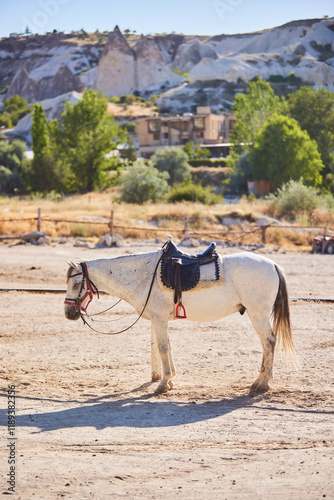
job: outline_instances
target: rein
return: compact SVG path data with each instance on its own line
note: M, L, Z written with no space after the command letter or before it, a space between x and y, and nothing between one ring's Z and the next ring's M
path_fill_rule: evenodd
M71 299L65 298L64 303L68 305L73 306L80 314L80 316L84 324L88 326L91 330L97 333L107 335L117 335L127 331L135 325L139 320L142 316L145 310L151 295L152 289L159 265L162 259L163 255L159 259L157 263L153 274L148 293L144 306L141 312L134 322L129 326L117 332L103 332L96 329L91 326L85 318L81 311L83 311L88 318L106 312L119 303L123 299L121 299L112 306L104 311L91 316L87 315L87 308L96 293L99 299L99 295L98 288L90 279L88 275L88 270L86 265L83 261L81 264L83 272L70 276L70 278L83 274L83 278L80 291L76 299ZM86 281L87 285L87 291L81 299L81 294L83 290L85 281ZM85 299L89 295L89 301L85 307L80 306Z

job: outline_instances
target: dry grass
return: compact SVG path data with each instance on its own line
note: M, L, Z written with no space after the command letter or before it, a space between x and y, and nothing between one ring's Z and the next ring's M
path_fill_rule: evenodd
M67 236L80 236L95 239L102 234L106 234L109 230L108 224L111 210L114 210L115 231L126 237L145 239L171 234L177 239L184 236L185 221L187 220L189 232L202 233L197 235L207 240L214 239L241 241L245 243L261 243L261 231L249 234L232 233L228 235L218 235L217 233L228 229L236 231L243 229L239 226L227 228L222 225L222 217L233 213L243 219L243 228L250 230L255 229L251 221L261 216L269 215L267 205L260 201L249 202L242 200L238 205L222 204L207 206L198 203L152 204L136 205L113 202L113 192L105 192L71 196L59 202L50 200L25 198L21 199L4 197L0 199L0 235L21 235L37 229L37 210L41 207L42 219L41 230L54 237ZM309 251L313 236L310 232L275 227L266 232L266 244L298 251ZM312 224L334 228L334 215L318 210L314 213ZM104 224L83 223L89 217L104 217ZM73 222L46 222L44 218L69 220Z
M157 113L155 110L157 106L143 106L141 103L135 102L126 106L122 104L113 103L109 102L107 109L107 114L114 116L118 118L134 118L150 116L156 115Z

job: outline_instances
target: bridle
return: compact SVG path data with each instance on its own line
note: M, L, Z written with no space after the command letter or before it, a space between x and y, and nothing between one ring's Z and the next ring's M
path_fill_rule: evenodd
M83 271L69 276L69 279L82 275L83 277L80 290L78 295L76 299L65 297L64 304L74 307L77 312L81 313L87 313L87 309L89 305L92 301L95 294L99 299L99 292L96 286L89 277L86 263L81 261L80 265ZM88 303L84 306L82 305L87 298L88 296ZM84 289L86 284L86 292L83 294Z
M75 299L65 297L64 304L74 307L77 312L79 312L81 318L84 324L88 326L94 332L107 335L117 335L126 331L133 327L139 320L142 316L145 310L151 295L152 290L158 267L162 259L163 255L162 254L156 265L150 285L147 297L143 308L141 312L134 322L129 326L117 332L102 332L92 327L85 318L84 316L90 318L92 317L87 315L87 309L95 294L99 299L99 290L89 277L87 266L85 262L80 263L83 272L69 276L69 279L81 275L83 276L80 290L77 298ZM101 314L112 308L122 300L120 299L115 304L105 311L97 314ZM82 304L87 297L89 297L87 304L83 308ZM85 294L81 297L81 295L84 289L85 283L87 289Z

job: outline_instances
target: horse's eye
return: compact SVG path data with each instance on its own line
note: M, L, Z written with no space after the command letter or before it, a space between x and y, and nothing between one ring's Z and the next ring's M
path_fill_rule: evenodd
M76 282L78 283L74 283L73 286L74 288L78 288L80 284L81 283Z

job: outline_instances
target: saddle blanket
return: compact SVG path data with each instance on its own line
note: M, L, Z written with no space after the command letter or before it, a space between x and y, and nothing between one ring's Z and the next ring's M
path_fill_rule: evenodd
M206 284L219 280L221 276L220 277L219 266L219 259L218 261L209 263L210 264L201 265L199 269L200 271L200 275L198 284L200 285L202 284Z

